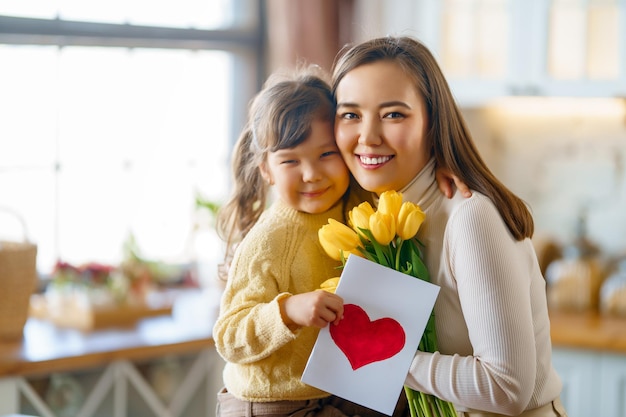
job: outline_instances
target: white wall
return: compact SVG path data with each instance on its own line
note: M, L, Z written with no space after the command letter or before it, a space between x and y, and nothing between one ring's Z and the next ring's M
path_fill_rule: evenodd
M586 210L588 218L588 236L608 255L626 254L626 100L515 99L504 104L475 109L464 110L470 128L485 160L496 175L510 188L531 206L535 218L537 234L551 236L563 245L571 242L575 235L578 217Z

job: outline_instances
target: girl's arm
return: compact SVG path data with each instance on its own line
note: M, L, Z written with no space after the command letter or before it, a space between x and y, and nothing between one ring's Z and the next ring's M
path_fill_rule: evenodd
M279 273L273 269L273 263L267 259L267 251L259 251L255 244L244 242L232 262L228 281L222 296L219 315L213 329L213 336L217 351L226 361L234 363L253 363L269 356L296 338L296 333L283 322L280 305L282 300L291 296L278 281Z

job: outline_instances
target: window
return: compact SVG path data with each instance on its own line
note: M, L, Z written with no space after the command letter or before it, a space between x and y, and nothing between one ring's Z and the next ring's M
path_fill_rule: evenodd
M25 235L15 213L24 220L28 237L38 245L38 270L44 275L50 272L58 259L77 264L88 262L117 263L122 260L124 244L132 234L144 256L172 263L190 263L195 256L194 239L199 214L195 206L196 195L219 202L227 195L230 175L229 151L245 119L247 102L259 86L262 43L259 3L255 0L188 0L177 2L137 0L84 2L79 0L0 2L0 115L0 239L22 239Z
M511 23L508 15L507 2L500 0L445 0L443 3L441 36L442 40L442 65L450 76L458 78L503 78L506 72L506 64L508 40Z
M550 30L548 36L549 57L548 64L548 69L553 78L568 80L588 79L593 80L612 80L619 77L620 67L620 34L620 5L618 0L553 0L550 9Z

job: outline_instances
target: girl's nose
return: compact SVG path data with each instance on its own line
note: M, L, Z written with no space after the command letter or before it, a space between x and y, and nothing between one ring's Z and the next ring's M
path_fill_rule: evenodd
M311 182L318 181L321 177L321 173L319 169L315 166L315 164L306 163L302 165L302 177L304 182Z

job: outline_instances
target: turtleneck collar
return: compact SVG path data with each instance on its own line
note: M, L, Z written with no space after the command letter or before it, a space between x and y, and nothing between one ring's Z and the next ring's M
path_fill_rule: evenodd
M435 199L439 196L439 192L435 175L435 159L431 158L421 171L417 174L411 182L401 190L399 190L403 195L405 201L411 201L419 205L423 209L425 209L433 203Z
M431 158L421 171L402 189L397 191L403 194L403 201L410 201L417 204L423 209L428 205L430 205L437 196L438 189L435 176L435 160ZM379 201L379 196L372 192L373 203L377 206Z

